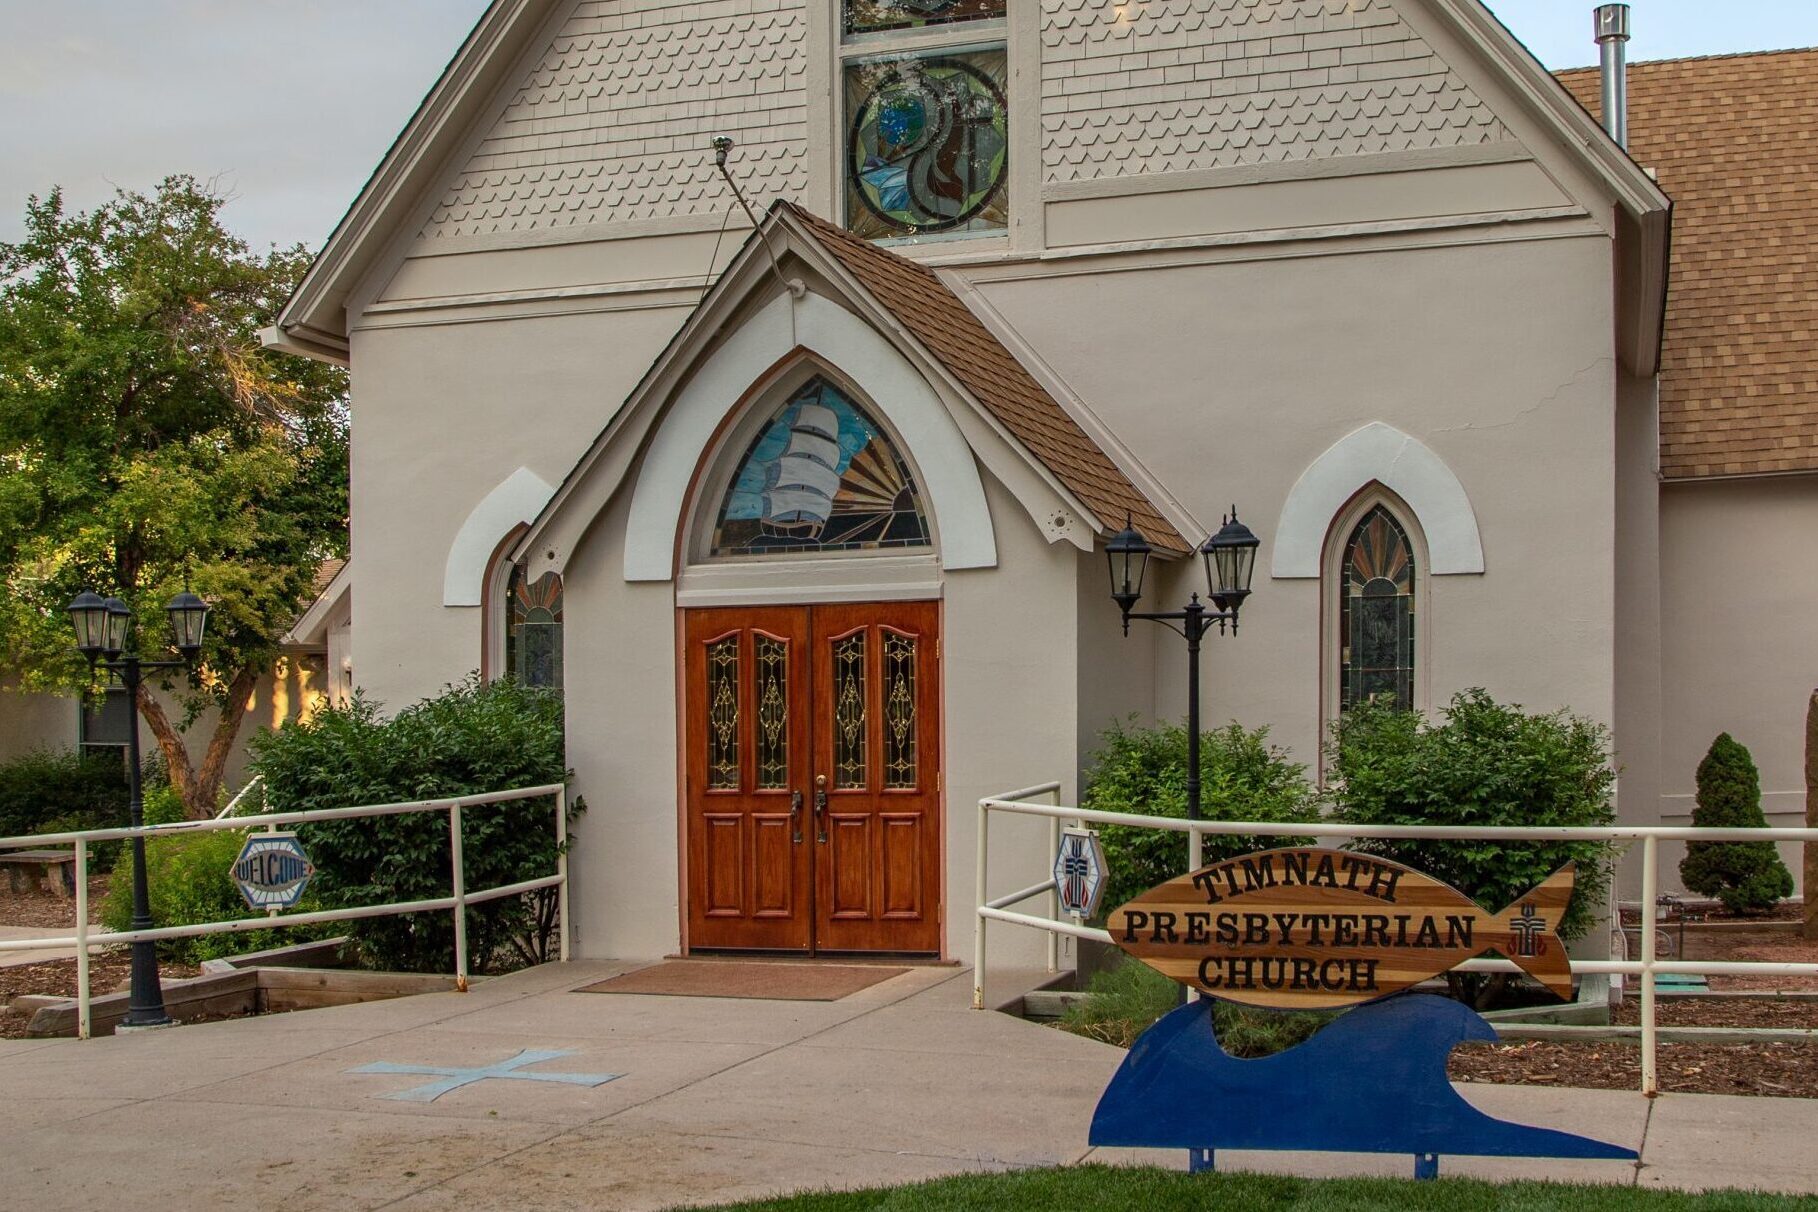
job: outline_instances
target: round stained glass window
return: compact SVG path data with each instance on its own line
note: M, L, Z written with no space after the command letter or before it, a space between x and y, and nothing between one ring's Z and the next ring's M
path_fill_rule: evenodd
M1007 173L1007 104L998 83L971 63L955 58L928 58L869 64L865 91L857 98L848 145L848 168L853 195L870 214L892 231L908 234L944 231L963 226L994 204L1003 190Z

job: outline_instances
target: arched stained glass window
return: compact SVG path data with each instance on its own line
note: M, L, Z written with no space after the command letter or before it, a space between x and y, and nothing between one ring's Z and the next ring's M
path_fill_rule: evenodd
M1353 529L1344 550L1340 584L1340 709L1348 709L1358 703L1392 698L1396 707L1414 707L1414 689L1416 602L1414 552L1404 528L1385 507L1373 507Z
M510 675L525 685L561 689L563 682L563 588L560 576L551 571L534 582L526 582L521 568L514 567L509 578L505 665Z
M818 376L794 394L762 428L744 454L720 504L710 552L714 556L743 556L784 552L822 552L920 547L930 542L918 488L904 459L878 425L838 388Z

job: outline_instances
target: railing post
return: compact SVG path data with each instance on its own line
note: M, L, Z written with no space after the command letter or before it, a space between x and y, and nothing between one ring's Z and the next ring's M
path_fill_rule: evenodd
M450 805L449 817L450 821L453 910L454 916L454 943L456 970L456 989L465 993L469 988L465 895L464 860L461 805L458 801Z
M978 806L976 829L975 920L973 1010L985 1009L985 993L986 941L987 919L979 911L987 903L987 878L989 809L982 799Z
M561 962L569 962L571 945L566 826L566 790L564 786L559 788L555 796L557 849L556 872L562 881L556 886L557 902L559 957Z
M1650 833L1643 838L1643 872L1641 918L1640 1030L1641 1034L1641 1083L1643 1096L1653 1098L1658 1096L1657 1064L1656 997L1654 965L1656 960L1655 905L1658 898L1658 838Z
M88 925L89 912L88 897L88 855L86 838L77 838L75 845L75 865L76 959L78 994L78 1037L85 1040L91 1037L90 983L89 974Z
M1047 936L1046 949L1046 963L1048 973L1057 973L1059 969L1059 957L1060 935L1053 931L1045 931ZM1059 848L1062 822L1059 817L1049 817L1049 843L1047 855L1049 863L1053 862ZM1060 912L1059 883L1052 887L1048 897L1050 918L1058 922ZM1058 807L1060 803L1060 793L1057 787L1048 794L1052 806Z

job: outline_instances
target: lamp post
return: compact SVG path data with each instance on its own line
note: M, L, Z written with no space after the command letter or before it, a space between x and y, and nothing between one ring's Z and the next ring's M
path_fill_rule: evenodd
M80 592L67 609L76 633L78 651L87 658L91 671L98 666L118 674L129 698L128 729L129 810L131 827L138 828L144 824L138 722L138 696L145 670L190 668L200 653L209 607L186 588L166 605L175 647L183 658L175 661L143 661L137 651L127 652L133 612L118 598L104 599L91 591ZM167 1025L172 1021L165 1012L153 941L143 940L131 944L131 980L128 1011L121 1026L128 1028ZM152 929L143 836L135 835L132 840L133 874L133 931Z
M1183 609L1170 612L1138 612L1133 609L1141 598L1148 559L1153 550L1127 516L1126 527L1107 543L1113 600L1120 606L1125 636L1133 619L1160 623L1185 638L1188 649L1188 745L1186 795L1188 820L1202 820L1200 761L1200 652L1202 639L1216 626L1220 632L1236 632L1240 610L1249 593L1255 558L1261 541L1238 519L1235 505L1217 533L1208 538L1197 550L1204 564L1209 607L1195 591ZM1190 863L1195 870L1200 862L1201 836L1190 831Z

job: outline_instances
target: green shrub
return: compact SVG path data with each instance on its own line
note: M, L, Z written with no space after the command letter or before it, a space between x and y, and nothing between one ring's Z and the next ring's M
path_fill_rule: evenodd
M1207 820L1303 823L1317 816L1316 797L1303 768L1267 741L1268 729L1247 730L1236 723L1203 735L1201 751L1202 815ZM1144 727L1122 723L1106 731L1086 773L1082 806L1091 810L1186 818L1187 729L1179 725ZM1100 830L1109 870L1104 905L1111 909L1188 870L1187 835L1137 827L1103 826ZM1206 835L1202 849L1206 864L1256 850L1297 844L1302 838Z
M1615 822L1611 796L1615 780L1606 728L1565 711L1537 715L1493 700L1484 690L1457 693L1434 724L1418 713L1366 702L1350 709L1335 726L1328 752L1337 820L1362 825L1607 826ZM1399 861L1449 883L1491 912L1500 912L1567 862L1577 863L1576 885L1559 931L1567 940L1584 934L1592 924L1611 871L1614 849L1607 843L1435 840L1358 840L1351 848ZM1453 972L1449 977L1455 997L1488 1005L1508 982L1502 973L1487 981Z
M1757 914L1771 910L1780 899L1793 893L1793 880L1771 841L1738 843L1691 842L1678 870L1687 889L1705 896L1716 896L1732 913ZM1725 733L1718 736L1697 768L1693 826L1699 828L1765 828L1767 824L1761 807L1758 771L1747 748Z
M1086 998L1069 1006L1060 1023L1063 1030L1127 1048L1152 1024L1179 1004L1182 986L1143 963L1131 960L1096 974L1089 985ZM1247 1007L1219 1001L1214 1004L1214 1024L1222 1048L1233 1057L1250 1058L1270 1055L1302 1043L1335 1015L1331 1012L1280 1012Z
M265 776L269 811L282 812L460 796L566 781L561 695L507 681L483 683L472 677L385 720L371 703L358 699L345 709L319 711L306 723L293 722L253 740L254 771ZM451 889L448 816L432 812L314 823L298 830L318 873L312 889L328 907L343 907L446 897ZM469 809L462 814L466 885L474 891L552 874L556 852L550 799L537 799ZM476 906L467 912L470 964L477 971L545 960L550 954L555 924L555 896L549 889ZM346 924L367 961L384 968L446 972L453 966L453 925L449 913L437 912L360 919ZM571 800L571 819L582 807Z
M109 755L86 756L74 751L38 750L0 764L0 837L67 830L119 827L127 824L128 789L125 769L120 757Z
M146 869L151 914L156 927L168 927L264 917L247 906L229 872L245 840L245 831L223 830L147 840ZM197 964L208 959L279 946L308 937L326 937L329 933L318 926L217 934L159 941L159 956L176 963ZM102 909L102 923L112 930L129 930L132 917L132 863L128 857L116 865ZM306 904L298 907L301 912L317 906Z

